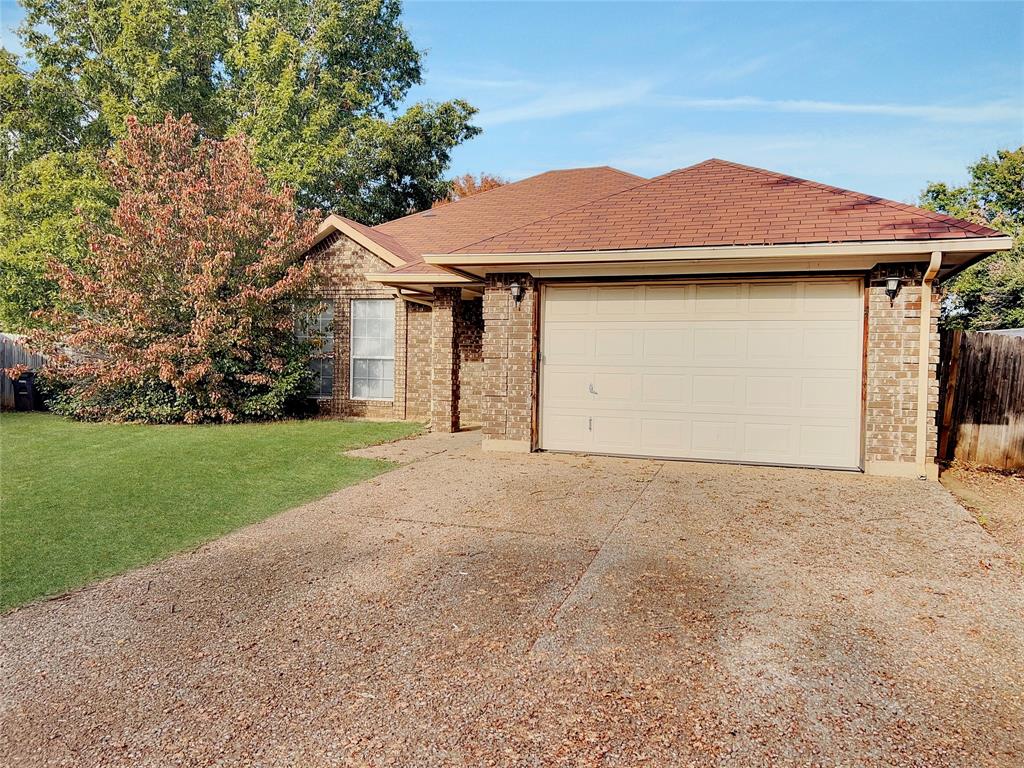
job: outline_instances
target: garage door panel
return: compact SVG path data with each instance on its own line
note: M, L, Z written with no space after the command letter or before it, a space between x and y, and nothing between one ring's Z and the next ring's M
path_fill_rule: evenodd
M691 430L692 437L691 442L692 449L698 458L739 458L738 443L739 431L738 426L735 422L723 420L698 420L693 422Z
M564 450L591 450L593 432L592 431L591 417L582 412L575 413L563 411L546 415L547 424L543 427L551 434L558 434L559 444L564 445Z
M834 281L808 281L804 283L803 309L805 317L832 318L846 318L857 320L863 315L863 303L858 300L850 300L851 280L836 280Z
M745 379L745 405L752 410L761 409L771 409L772 411L790 413L797 400L797 381L791 376L748 375Z
M755 317L775 316L792 317L797 307L800 284L796 282L752 284L748 286L748 303L747 308L750 314Z
M743 312L745 286L741 284L712 284L696 284L695 289L695 301L699 308L699 314L706 317L712 318L735 315Z
M600 317L619 315L626 315L633 316L638 312L642 286L624 286L622 287L601 287L596 289L596 314Z
M633 328L622 329L609 327L602 325L594 329L595 346L594 357L596 363L628 363L633 362L636 357L637 341L637 333Z
M630 415L617 416L604 414L593 417L592 425L594 450L609 452L632 452L633 448L638 442L637 438L638 426L637 420Z
M584 287L546 287L543 308L540 434L541 448L700 459L856 468L860 460L860 403L863 306L860 282L852 278L823 281L797 280ZM553 296L559 312L548 312Z
M544 311L546 318L550 320L577 320L591 317L594 311L594 304L592 300L592 289L588 287L562 287L556 292L549 292L545 298Z
M699 374L692 377L692 402L695 407L708 406L720 407L728 406L732 412L742 407L742 403L738 397L739 389L737 377L733 375L709 375Z
M693 336L692 329L683 327L660 327L647 329L642 331L642 362L649 364L653 363L664 362L675 364L686 364L691 362L693 353Z
M644 290L644 311L647 317L653 320L659 319L663 316L678 318L692 316L694 301L691 286L681 285L667 285L665 286L646 286Z
M786 328L779 328L776 324L768 325L760 324L748 329L746 341L746 361L760 361L766 364L777 366L780 361L787 360L795 356L792 347L792 337Z
M837 326L827 325L823 327L806 328L802 329L802 343L799 348L802 357L810 368L842 366L848 369L860 369L859 353L860 345L860 324L843 324Z
M614 405L615 401L628 403L636 400L635 384L639 379L639 375L630 373L616 372L602 372L598 371L593 374L594 389L592 394L603 403Z
M650 373L641 375L641 403L661 407L666 404L685 405L692 403L692 378L689 374L681 373Z
M588 392L589 386L593 379L591 373L569 368L551 366L546 368L545 375L547 380L545 394L553 400L565 401L567 405L576 403Z
M800 426L800 450L797 463L816 464L824 466L849 466L842 464L847 460L847 455L843 448L856 438L856 434L852 426L840 424L805 424Z
M783 423L764 423L755 422L744 424L743 441L743 459L749 461L776 463L784 463L791 461L796 452L797 430L796 425Z
M553 364L566 363L583 363L592 357L592 332L586 328L563 327L553 324L545 335L543 351L546 361Z
M641 433L640 438L641 448L650 455L665 456L685 456L690 449L690 436L691 426L689 420L665 418L645 418L640 420Z
M746 329L732 325L700 326L694 329L693 360L694 364L718 364L723 361L731 359L738 362L743 359L746 347Z
M846 404L857 397L858 383L850 380L848 377L835 376L831 377L804 377L800 383L800 397L799 404L800 408L827 414L832 414L842 410Z

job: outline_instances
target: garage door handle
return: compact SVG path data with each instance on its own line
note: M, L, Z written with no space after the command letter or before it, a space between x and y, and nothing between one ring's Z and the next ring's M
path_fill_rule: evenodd
M589 390L590 394L596 395L598 394L596 390L594 389L594 385L591 383L589 386Z

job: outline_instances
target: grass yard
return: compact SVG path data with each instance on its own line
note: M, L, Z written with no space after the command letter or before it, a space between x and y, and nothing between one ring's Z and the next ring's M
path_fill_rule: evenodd
M392 466L387 462L344 456L343 451L401 438L419 431L416 424L326 421L295 421L254 425L208 426L156 426L79 423L44 414L4 414L0 419L0 612L39 597L55 594L195 546L237 528L379 474Z

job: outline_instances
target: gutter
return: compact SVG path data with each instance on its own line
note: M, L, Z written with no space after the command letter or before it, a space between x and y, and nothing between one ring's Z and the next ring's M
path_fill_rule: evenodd
M929 253L939 244L946 253L960 252L983 254L1011 248L1014 241L1008 236L948 238L924 240L901 240L801 243L769 245L740 245L690 246L610 250L504 253L482 253L462 252L438 254L424 254L423 259L427 264L446 267L466 268L490 266L573 264L591 262L675 261L705 259L762 258L795 258L841 256L913 257Z

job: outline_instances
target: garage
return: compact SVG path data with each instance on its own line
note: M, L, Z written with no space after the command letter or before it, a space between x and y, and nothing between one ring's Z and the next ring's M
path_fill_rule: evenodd
M548 284L542 287L538 447L545 450L849 469L861 467L862 425L861 406L864 315L863 279L857 276L809 279L715 280L663 283Z

